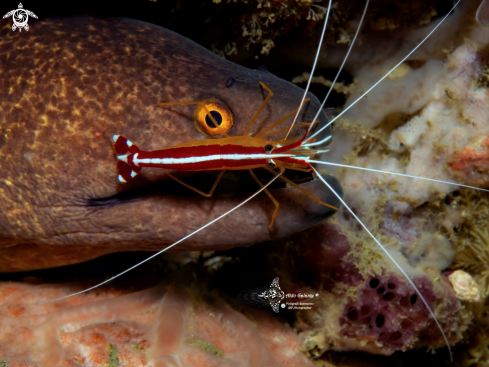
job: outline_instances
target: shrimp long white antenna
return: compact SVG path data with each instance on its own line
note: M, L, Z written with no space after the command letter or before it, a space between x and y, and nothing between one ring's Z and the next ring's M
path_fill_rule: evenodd
M397 64L388 72L371 87L359 97L328 123L309 137L308 141L317 136L320 132L324 130L345 113L364 97L379 84L388 76L399 66L403 63L430 37L447 18L450 15L460 2L462 0L458 0L454 6L451 9L444 17L429 33L419 44L415 47ZM303 144L302 146L310 147L313 146L320 145L325 143L325 139L317 142Z
M315 172L318 177L331 191L363 228L382 250L387 256L395 265L400 271L403 275L408 281L420 298L428 310L438 327L441 332L449 351L451 361L453 362L453 357L450 345L447 337L442 327L428 303L418 288L414 283L409 276L387 250L376 238L366 226L346 203L342 198L322 177L311 164L309 167Z
M65 296L50 300L36 303L39 304L43 304L56 301L67 298L84 293L99 287L111 281L136 268L166 251L187 239L218 221L244 205L263 191L273 182L282 175L283 172L279 173L252 195L245 200L217 218L211 221L203 226L162 250L156 253L142 261L105 281L101 282L96 285L81 291Z
M339 167L350 168L378 173L380 173L399 176L418 179L440 183L463 187L483 191L489 192L489 190L473 186L463 184L459 183L436 179L429 178L421 176L412 175L388 171L362 167L343 164L333 163L324 161L314 160L309 160L310 163L314 163Z
M286 133L285 138L288 136L292 128L296 121L304 103L305 99L311 83L313 73L314 73L319 57L320 51L322 45L326 30L330 12L332 5L332 0L329 0L329 3L325 20L319 43L311 72L310 77L308 81L305 89L298 109L296 113L293 121Z
M350 43L348 50L336 75L324 99L315 116L312 121L316 121L318 118L328 99L330 94L333 89L336 82L345 64L354 45L360 29L363 23L367 10L369 4L369 0L367 0L365 6L364 10L357 28L353 39ZM311 124L307 133L310 131L312 124ZM326 142L326 139L323 139L323 142ZM312 78L312 74L310 78Z

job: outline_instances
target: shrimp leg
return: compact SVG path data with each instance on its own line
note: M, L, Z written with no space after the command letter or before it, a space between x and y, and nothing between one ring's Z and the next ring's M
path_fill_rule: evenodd
M250 174L268 196L275 205L276 207L274 212L272 216L271 224L270 224L269 228L273 228L274 220L278 211L279 207L279 203L273 196L269 191L268 189L264 188L264 186L261 181L257 178L252 169L249 169ZM277 176L277 173L271 170L269 170L270 172L274 174L274 176Z
M272 90L268 88L265 84L260 81L259 84L269 93L268 95L260 107L255 113L251 119L245 131L244 136L247 136L249 131L251 128L256 119L262 111L266 106L271 98L272 98L273 94Z
M207 194L190 185L185 183L174 176L170 173L167 173L168 176L177 182L199 194L203 196L208 198L212 196L218 184L226 170L222 170L220 174L218 176L211 189Z
M287 178L281 175L281 179L310 197L320 204L338 211L338 208L326 203L322 201L307 190L303 188L299 185L295 183ZM274 171L267 168L264 168L271 173L275 174L275 172Z

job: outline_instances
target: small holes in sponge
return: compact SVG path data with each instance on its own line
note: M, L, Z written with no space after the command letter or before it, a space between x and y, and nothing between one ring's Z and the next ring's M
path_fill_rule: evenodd
M348 319L352 321L356 321L358 318L358 311L355 309L353 309L347 313L347 315Z
M380 328L384 325L385 321L385 319L384 315L380 314L376 316L375 322L377 327Z
M370 280L370 284L369 282L371 288L376 288L379 284L380 283L379 279L375 278L374 278Z
M414 295L411 295L410 300L410 304L413 305L416 303L418 296L416 294L412 294Z
M346 305L339 321L341 326L345 326L342 330L342 334L350 338L355 338L360 342L366 341L374 343L379 343L387 350L392 351L406 348L411 345L426 327L427 312L422 302L417 301L420 296L407 284L391 273L390 275L371 276L363 281L357 291L357 299ZM427 302L434 303L435 295L430 291L429 279L416 279L415 285L419 283L418 287L423 289L423 296L427 294Z

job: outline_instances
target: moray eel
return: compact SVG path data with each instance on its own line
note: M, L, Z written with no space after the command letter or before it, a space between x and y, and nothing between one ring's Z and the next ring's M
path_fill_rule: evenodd
M238 204L259 188L250 180L251 191L226 193L209 198L199 196L168 179L164 170L146 169L127 185L117 181L116 156L111 139L113 134L125 135L145 150L153 150L208 137L197 130L193 121L194 106L173 106L157 109L157 103L217 98L225 102L234 113L235 121L229 135L242 135L248 123L268 94L259 84L260 80L274 92L273 97L252 128L255 133L298 107L303 90L264 71L250 70L225 60L187 39L161 27L132 19L78 17L41 19L33 23L29 32L12 32L7 21L0 30L0 166L2 170L0 181L0 271L7 272L46 268L81 262L112 252L138 250L158 250L190 233ZM280 207L273 229L268 228L275 205L262 193L251 202L178 246L176 250L216 250L251 244L286 236L312 226L333 214L332 210L318 204L295 188L277 188L274 193ZM323 201L338 205L337 201L317 179L302 185ZM310 101L300 115L301 121L311 121L320 103L310 94ZM329 182L340 192L342 186L330 176ZM292 133L299 137L305 130L297 128ZM327 118L324 113L320 118L321 125Z

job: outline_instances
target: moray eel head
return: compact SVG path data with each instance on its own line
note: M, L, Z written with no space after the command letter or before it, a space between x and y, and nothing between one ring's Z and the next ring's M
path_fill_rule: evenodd
M127 184L118 183L112 136L118 134L128 137L144 150L154 150L210 137L195 121L196 105L174 105L158 108L160 102L197 101L212 98L228 108L234 120L228 131L229 136L240 136L268 94L261 82L273 91L273 97L258 117L249 133L256 134L298 107L303 91L268 72L247 69L217 56L187 39L155 25L129 19L80 17L40 19L29 32L12 32L6 23L0 30L0 63L6 72L0 73L0 161L2 166L0 216L0 271L7 272L44 268L80 262L115 251L158 250L192 232L241 202L259 188L246 172L228 174L212 198L201 197L168 179L165 170L145 168L138 177ZM175 250L215 250L256 243L289 235L316 224L335 212L320 205L296 189L276 186L272 193L281 205L273 229L268 227L275 206L264 193L235 212L179 245ZM323 184L305 176L297 176L304 187L320 199L337 206L338 202ZM307 95L310 100L300 112L299 121L311 122L320 105L314 95ZM191 173L177 177L202 188L214 178L212 174ZM292 129L290 138L303 136L304 126ZM327 178L339 193L342 186L332 177ZM319 125L324 125L328 118L322 112ZM278 140L283 133L269 136Z

